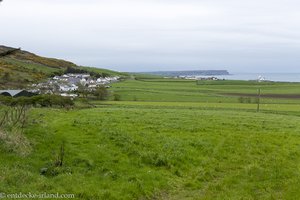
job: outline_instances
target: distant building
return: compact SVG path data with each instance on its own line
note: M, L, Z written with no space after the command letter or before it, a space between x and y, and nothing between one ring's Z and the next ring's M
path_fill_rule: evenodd
M258 82L262 82L266 81L266 78L260 75L260 77L259 75L257 80Z
M79 96L76 94L71 94L64 93L60 94L60 96L64 97L68 97L75 98Z
M95 90L98 86L102 85L106 85L115 82L117 82L120 78L119 76L111 77L100 77L96 79L95 77L91 77L90 74L73 74L70 73L59 76L55 76L51 79L50 79L46 82L35 84L31 86L37 90L38 90L38 93L43 94L62 94L67 93L74 92L79 89L78 86L83 86L90 91L91 91Z
M197 77L197 80L220 80L216 77Z
M79 87L74 84L70 85L60 85L59 88L60 91L65 92L76 91L78 88Z
M24 90L0 90L0 95L12 97L30 97L36 95L35 93Z

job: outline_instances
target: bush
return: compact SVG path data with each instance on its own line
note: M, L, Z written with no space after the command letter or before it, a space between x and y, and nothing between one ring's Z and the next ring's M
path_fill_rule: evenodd
M120 101L121 100L121 96L118 94L114 94L114 101Z
M1 103L8 106L17 106L21 105L21 106L25 105L30 106L52 107L52 106L67 107L72 106L75 104L74 103L70 98L58 96L59 95L36 95L38 96L26 97L21 97L15 98L3 96L0 96L0 103Z
M252 101L250 97L239 97L238 100L239 103L251 103Z
M94 92L94 94L97 98L99 100L106 100L108 96L109 93L108 92L107 88L104 86L99 86Z
M238 100L239 103L244 103L244 97L239 97Z

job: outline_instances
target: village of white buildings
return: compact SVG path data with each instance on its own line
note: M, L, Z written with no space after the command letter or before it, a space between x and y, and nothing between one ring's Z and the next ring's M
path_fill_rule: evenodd
M94 91L97 87L102 86L106 87L106 88L110 87L109 84L115 82L119 81L120 77L119 76L94 78L89 74L73 74L69 73L59 76L55 76L47 81L42 83L34 84L32 85L32 89L33 89L35 93L44 94L57 94L61 96L70 97L74 98L78 96L77 91L81 89L84 89L90 92Z

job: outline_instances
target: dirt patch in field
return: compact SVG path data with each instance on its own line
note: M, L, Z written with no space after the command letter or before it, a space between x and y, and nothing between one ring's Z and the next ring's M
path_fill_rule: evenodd
M300 94L261 94L261 97L264 98L278 98L295 99L300 99ZM257 94L238 93L222 93L222 95L234 96L245 97L257 97Z

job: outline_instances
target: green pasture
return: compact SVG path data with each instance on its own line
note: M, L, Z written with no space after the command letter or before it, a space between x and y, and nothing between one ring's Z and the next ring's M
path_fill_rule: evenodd
M75 102L79 106L69 110L54 108L32 108L22 135L29 143L29 153L24 155L10 147L0 134L0 192L11 193L21 192L42 193L60 193L75 194L76 199L136 199L140 200L149 199L175 200L190 199L202 200L245 199L249 200L264 199L298 199L300 195L300 105L299 99L277 98L262 98L259 113L254 97L252 103L239 103L239 96L224 95L227 93L256 93L259 87L263 93L276 94L298 94L299 83L259 83L234 81L197 83L193 81L149 78L141 80L132 78L112 85L110 89L112 95L109 101L89 101L90 108L84 108L84 102ZM63 166L52 167L59 154L62 143L64 147ZM122 101L113 101L113 94L120 94ZM15 143L17 148L20 141L16 139Z
M241 81L201 81L197 82L193 80L171 79L154 79L149 78L147 79L127 80L113 84L111 90L121 96L121 100L126 101L171 102L196 102L219 103L238 103L239 101L240 95L232 95L231 93L256 95L260 88L262 95L272 94L291 95L295 94L300 95L300 83L289 83L267 82ZM300 98L261 98L262 103L266 103L270 104L275 103L281 103L296 104L300 103ZM256 102L256 96L249 97L252 104Z

